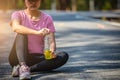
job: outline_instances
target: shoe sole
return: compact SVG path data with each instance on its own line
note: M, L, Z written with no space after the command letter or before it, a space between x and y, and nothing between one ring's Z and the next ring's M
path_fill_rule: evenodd
M26 78L26 76L20 76L20 80L30 80L31 78L31 76L29 74Z

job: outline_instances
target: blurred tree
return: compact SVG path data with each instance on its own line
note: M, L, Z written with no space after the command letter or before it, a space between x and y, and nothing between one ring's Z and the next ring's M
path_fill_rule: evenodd
M98 10L110 10L117 9L117 0L95 0L95 9Z
M77 11L84 10L82 11L86 10L89 10L90 5L89 1L91 0L54 0L58 10L68 10ZM94 4L95 2L95 10L111 10L115 9L120 8L120 0L94 0L94 2L92 0L91 7L92 7L91 10L94 9L93 6L94 8L93 4L94 6L93 2ZM1 1L0 5L0 9L6 11L8 9L20 9L24 8L24 3L22 1L24 0L0 0ZM41 5L40 9L48 10L52 9L52 6L53 0L41 0L42 2L41 1ZM55 5L54 6L55 8Z
M8 10L7 9L7 5L5 4L7 4L7 0L2 1L4 0L0 0L1 1L0 5L0 9L4 11Z
M10 4L12 5L12 9L16 9L17 5L16 2L17 4L17 0L11 0Z
M77 0L77 9L78 11L83 10L81 11L89 10L89 0Z
M16 1L17 3L17 7L18 9L22 9L24 7L23 0L18 0Z
M103 5L102 10L111 10L112 8L110 1L111 0L105 0Z
M44 9L47 10L51 9L51 0L41 0L41 5L40 9Z
M120 0L117 0L117 9L120 9Z
M94 11L95 9L94 0L89 0L89 9L90 11Z
M56 10L57 6L56 8L56 0L52 0L51 8L52 10Z
M70 10L70 8L71 0L57 0L57 9L60 10Z
M76 0L71 0L72 4L72 11L77 11L77 5Z
M118 6L120 6L120 0L112 0L111 3L112 9L118 9ZM119 2L118 3L118 1L119 1Z

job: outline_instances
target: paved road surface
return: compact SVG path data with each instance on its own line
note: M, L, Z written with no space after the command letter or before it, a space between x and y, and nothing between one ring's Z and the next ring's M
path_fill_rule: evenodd
M54 71L50 72L44 72L36 73L32 74L32 80L120 80L120 24L118 23L108 22L91 19L91 18L79 15L74 14L68 13L59 13L60 16L61 14L61 19L56 15L52 13L50 14L52 15L55 22L56 29L57 31L56 35L57 47L57 51L66 51L69 53L70 57L69 61L63 66ZM11 47L15 36L10 27L8 23L9 19L10 18L6 19L6 17L7 16L2 16L0 22L0 80L18 80L18 78L13 78L10 76L11 68L8 63L7 58ZM69 21L67 20L69 17Z

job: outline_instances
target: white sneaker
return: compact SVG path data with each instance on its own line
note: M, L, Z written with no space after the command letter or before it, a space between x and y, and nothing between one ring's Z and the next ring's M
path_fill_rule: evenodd
M19 78L20 80L31 79L30 72L30 70L28 66L24 65L22 65L19 70Z

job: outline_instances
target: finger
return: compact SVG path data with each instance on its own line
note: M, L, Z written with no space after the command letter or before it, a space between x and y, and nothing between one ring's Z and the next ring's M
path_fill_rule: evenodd
M52 54L52 58L56 58L57 57L56 54Z
M50 29L46 28L46 31L49 32L50 32Z

